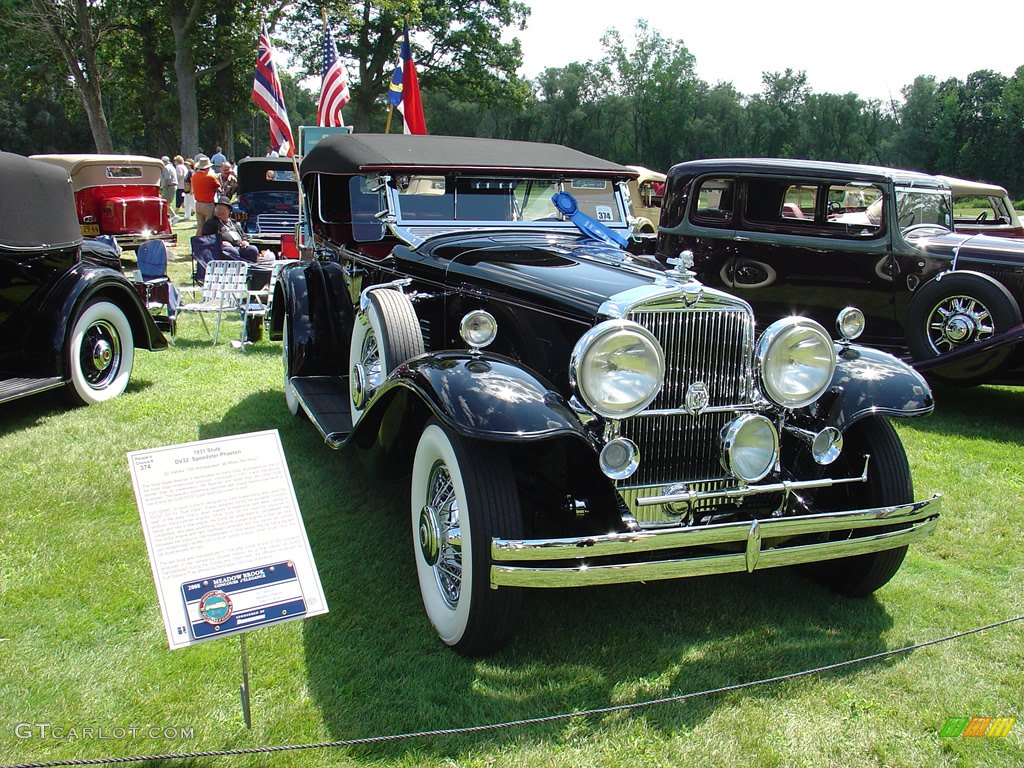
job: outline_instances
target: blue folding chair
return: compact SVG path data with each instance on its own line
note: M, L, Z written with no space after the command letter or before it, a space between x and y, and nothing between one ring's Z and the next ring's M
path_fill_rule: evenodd
M194 236L190 238L192 262L192 279L193 285L202 285L205 278L207 266L211 261L223 259L219 235L218 234Z
M154 315L159 327L174 335L177 312L181 302L179 293L167 274L168 253L166 244L160 240L148 240L139 245L136 256L142 282L136 284L136 290L147 307ZM161 317L158 313L166 306L166 317Z

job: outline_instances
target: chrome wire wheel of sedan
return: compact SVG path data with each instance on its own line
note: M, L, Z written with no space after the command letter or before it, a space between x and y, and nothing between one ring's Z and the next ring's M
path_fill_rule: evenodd
M522 537L522 522L513 475L506 450L498 445L468 441L434 420L423 429L415 454L411 484L411 523L417 573L424 609L442 641L462 655L475 656L490 653L502 647L518 625L520 591L512 588L490 589L490 542L493 537L514 538Z
M68 369L71 386L67 389L70 399L77 404L90 405L114 398L124 392L130 378L134 357L134 344L130 325L121 308L107 301L97 301L85 307L76 320L69 339L68 348Z
M355 319L350 344L349 388L352 423L357 423L369 401L391 371L403 362L424 352L424 343L415 311L409 298L398 291L390 289L379 289L368 294L366 310L358 313Z
M963 345L984 340L992 336L995 330L991 312L980 300L972 296L958 295L945 298L934 306L927 321L928 343L936 355L954 350Z

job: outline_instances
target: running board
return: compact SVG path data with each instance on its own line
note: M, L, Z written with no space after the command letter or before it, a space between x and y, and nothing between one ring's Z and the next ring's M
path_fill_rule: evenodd
M43 378L12 378L0 381L0 403L8 401L63 386L66 382L59 377L47 377Z
M352 431L352 426L348 385L348 377L336 376L297 376L291 378L291 385L299 403L330 447L338 449Z

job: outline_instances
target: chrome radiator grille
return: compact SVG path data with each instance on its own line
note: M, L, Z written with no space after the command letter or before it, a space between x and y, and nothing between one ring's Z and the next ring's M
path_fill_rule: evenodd
M619 484L621 488L662 487L671 484L722 477L724 473L720 463L720 432L735 416L735 408L750 405L753 395L753 317L745 307L712 304L688 308L677 306L667 309L640 308L630 312L629 317L651 331L662 345L666 360L666 375L663 389L647 411L620 424L620 434L633 440L640 449L641 462L636 474ZM728 410L695 415L685 412L686 393L689 385L701 381L708 391L708 408L724 408ZM654 522L666 519L658 510L631 510L638 520ZM639 494L623 493L628 503ZM652 411L672 411L656 415Z
M292 214L259 214L255 217L257 228L257 232L261 234L283 233L292 233L298 220L297 216Z

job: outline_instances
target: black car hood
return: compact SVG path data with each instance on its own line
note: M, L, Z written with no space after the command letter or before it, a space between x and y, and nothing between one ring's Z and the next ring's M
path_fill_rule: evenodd
M651 257L640 257L590 239L568 235L514 232L437 238L420 247L420 252L448 265L447 284L454 287L462 284L469 290L477 290L542 307L592 322L602 304L611 297L631 289L666 282L666 272Z
M963 267L962 261L979 261L988 263L1020 265L1024 264L1024 241L1012 238L1003 238L986 235L968 235L952 233L945 235L932 237L917 244L931 256L947 258L951 260L956 256L958 260L958 266Z

